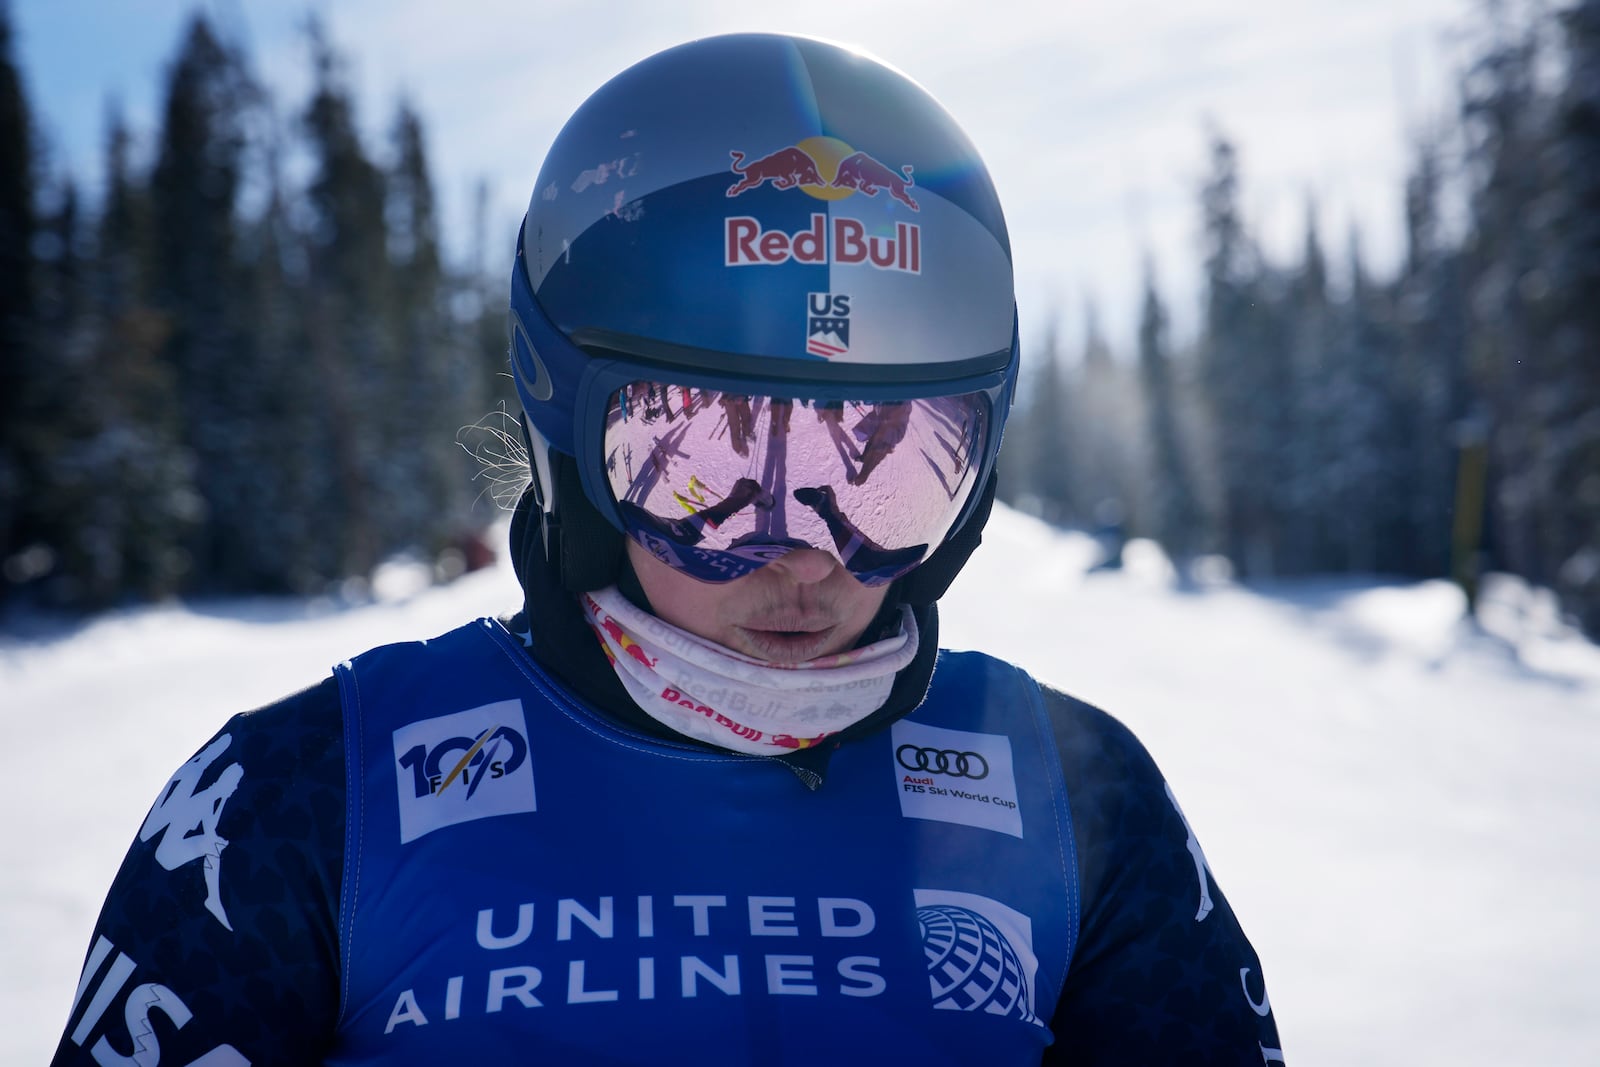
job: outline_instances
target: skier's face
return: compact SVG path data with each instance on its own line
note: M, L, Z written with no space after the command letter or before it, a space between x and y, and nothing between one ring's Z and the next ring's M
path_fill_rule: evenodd
M629 559L656 615L669 623L735 651L773 663L797 663L852 648L878 612L889 586L868 587L855 579L832 555L815 549L796 549L736 580L719 583L701 582L655 559L630 538L626 542Z

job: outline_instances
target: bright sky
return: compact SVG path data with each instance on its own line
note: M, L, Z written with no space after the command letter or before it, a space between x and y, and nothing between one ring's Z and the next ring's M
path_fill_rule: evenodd
M1247 209L1271 251L1283 258L1299 249L1309 197L1315 199L1326 247L1342 257L1351 225L1360 224L1369 265L1385 271L1396 261L1408 130L1449 111L1471 0L1211 0L1124 0L1120 3L813 0L805 4L556 0L310 0L209 0L203 3L226 33L249 44L258 71L287 115L299 110L308 82L307 50L297 29L309 9L319 11L351 65L371 149L381 149L398 93L408 93L425 119L438 184L459 250L465 251L471 189L480 176L490 182L494 231L505 233L506 252L544 152L569 112L611 74L658 49L707 33L755 29L803 32L856 44L905 70L933 91L973 136L994 174L1012 230L1025 337L1054 316L1077 338L1086 297L1097 300L1114 347L1131 348L1143 258L1148 250L1181 328L1192 325L1197 299L1196 192L1206 165L1206 123L1215 122L1241 146ZM106 101L116 96L138 132L153 137L164 71L194 0L11 0L27 86L58 159L85 180L97 183Z

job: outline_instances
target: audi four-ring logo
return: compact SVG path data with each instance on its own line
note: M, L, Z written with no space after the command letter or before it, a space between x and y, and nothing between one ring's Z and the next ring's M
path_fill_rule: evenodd
M910 744L902 744L896 751L897 762L908 770L938 773L980 781L989 774L989 765L983 756L977 752L921 747Z

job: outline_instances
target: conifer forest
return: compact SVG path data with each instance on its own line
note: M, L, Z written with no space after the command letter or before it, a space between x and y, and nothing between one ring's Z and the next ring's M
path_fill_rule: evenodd
M401 551L435 562L442 578L474 563L497 512L481 469L516 402L505 374L505 279L482 266L502 259L476 247L464 267L446 254L422 120L405 100L395 104L385 144L365 144L339 48L308 22L312 90L304 104L285 112L240 52L198 14L172 48L158 130L134 131L111 109L97 199L51 161L16 61L9 3L0 3L0 608L80 612L180 595L315 594L358 580ZM1104 337L1092 311L1078 336L1023 337L1024 372L1001 460L1001 499L1055 523L1160 542L1182 574L1221 556L1242 581L1348 573L1456 580L1472 602L1482 573L1506 571L1554 591L1566 615L1600 636L1600 0L1571 0L1529 18L1510 19L1496 2L1480 7L1453 111L1411 134L1402 261L1384 274L1364 265L1360 233L1323 235L1308 201L1303 246L1292 262L1272 261L1245 213L1248 151L1214 126L1194 203L1204 284L1194 338L1176 339L1152 269L1136 338Z
M1026 376L1002 455L1002 498L1051 521L1101 532L1112 543L1136 535L1157 540L1180 568L1219 555L1245 580L1348 573L1454 579L1472 606L1484 571L1510 572L1557 593L1563 612L1592 635L1600 634L1600 1L1580 1L1516 26L1488 3L1458 89L1459 111L1414 136L1403 195L1405 254L1394 276L1378 276L1363 264L1359 230L1342 236L1331 253L1310 205L1298 262L1269 262L1242 212L1241 148L1213 131L1205 180L1196 193L1204 284L1198 337L1179 346L1171 336L1166 301L1147 276L1136 342L1124 353L1090 323L1081 338L1049 337L1025 350Z

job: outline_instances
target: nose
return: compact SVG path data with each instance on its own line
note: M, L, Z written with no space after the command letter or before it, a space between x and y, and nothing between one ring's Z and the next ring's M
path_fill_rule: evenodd
M826 552L811 548L795 548L767 565L768 569L775 569L800 584L815 584L827 579L840 565L837 559Z

